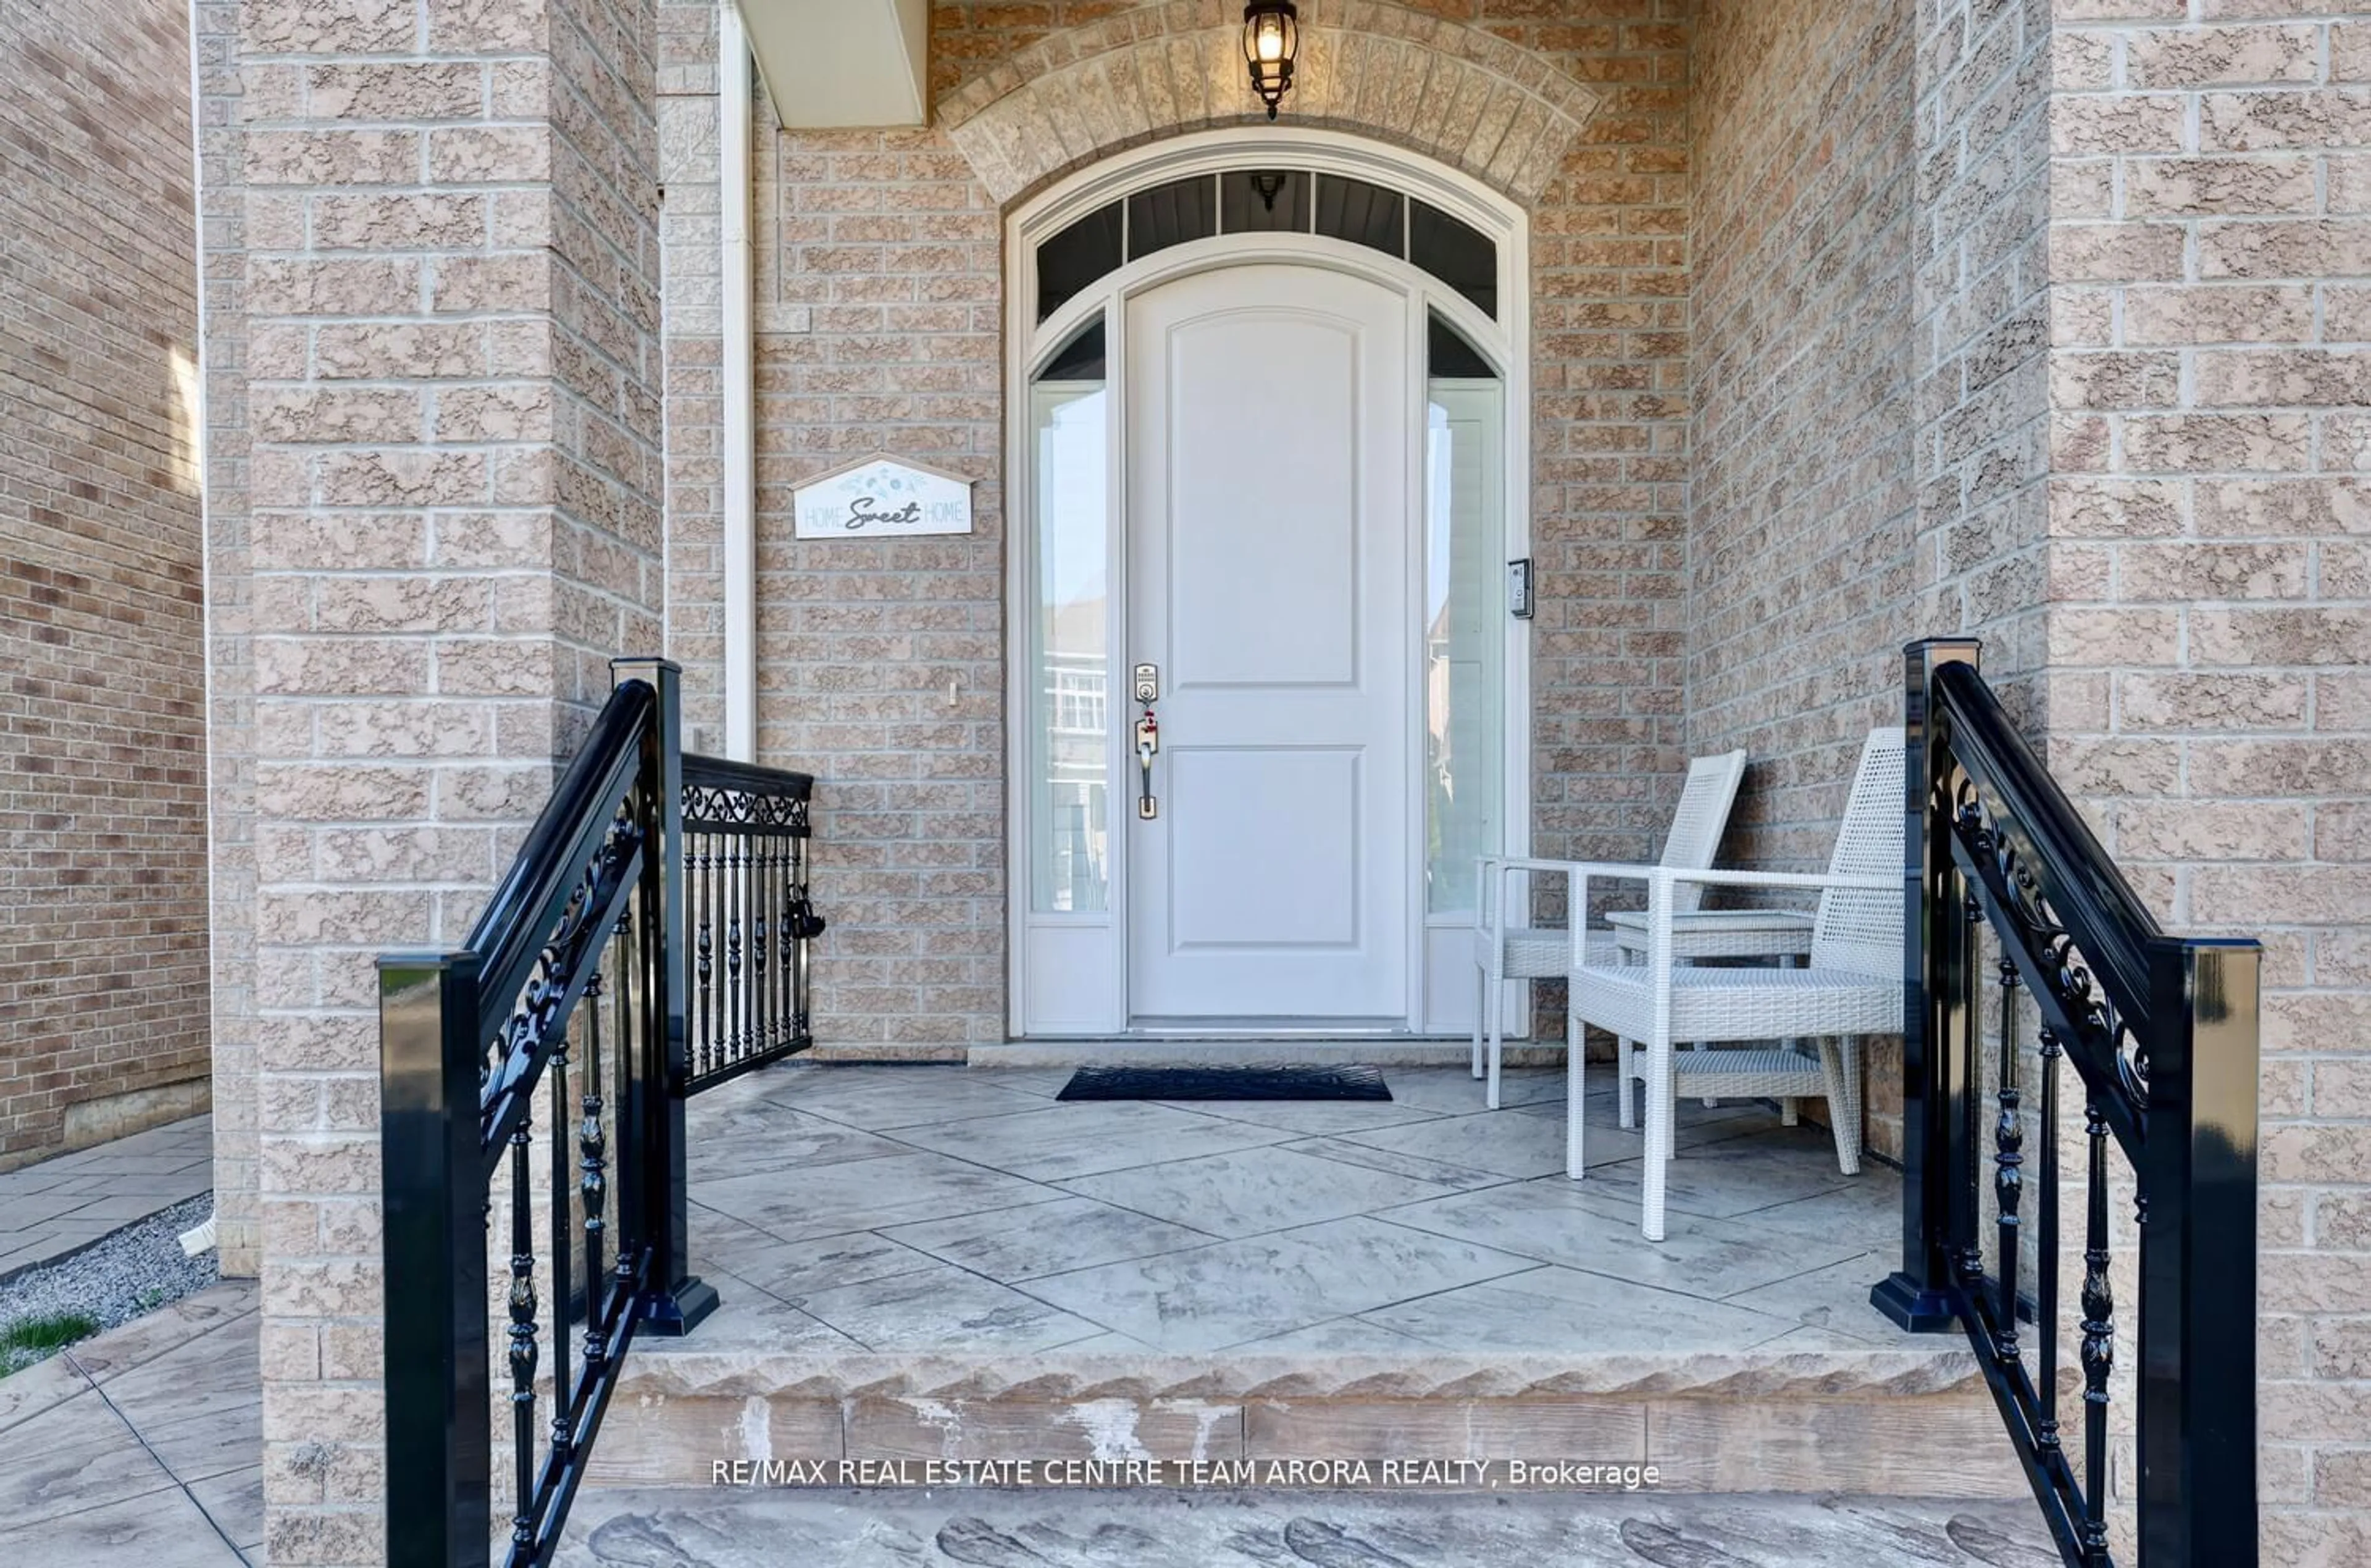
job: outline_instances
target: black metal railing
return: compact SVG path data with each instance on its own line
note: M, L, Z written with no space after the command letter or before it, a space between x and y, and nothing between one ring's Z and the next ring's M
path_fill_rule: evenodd
M684 1113L687 1095L806 1043L806 939L821 927L805 897L806 777L684 757L679 746L678 671L664 660L618 660L615 689L463 948L380 961L387 1556L394 1568L474 1568L500 1555L515 1568L549 1562L626 1355L639 1333L688 1333L718 1302L688 1268ZM770 949L788 978L752 985L724 1010L736 1047L719 1069L702 1074L692 1061L687 916L716 890ZM734 870L721 877L687 863L687 809L716 836L746 802ZM503 1320L507 1385L497 1401L490 1355L494 1317ZM495 1517L495 1446L507 1438L510 1510Z
M2167 938L1982 680L1974 640L1933 640L1907 649L1903 1268L1873 1291L1877 1307L1907 1329L1965 1332L2065 1561L2075 1568L2110 1568L2111 1493L2127 1493L2141 1568L2252 1568L2257 1562L2255 1435L2258 943L2241 940ZM2072 1356L2064 1356L2059 1101L2069 1091L2082 1097L2082 1228ZM2128 1190L2138 1239L2135 1411L2120 1419L2113 1398L2118 1323L2111 1206ZM2138 1444L2137 1490L2111 1486L2111 1445L2127 1432ZM2034 1090L2033 1149L2027 1151L2027 1088ZM2018 1037L2030 1007L2034 1036L2030 1050ZM1986 1022L1994 1034L1993 1067L1984 1069Z
M688 754L683 760L683 870L690 949L691 1018L687 1092L698 1092L811 1046L809 951L825 925L810 899L807 867L812 777Z

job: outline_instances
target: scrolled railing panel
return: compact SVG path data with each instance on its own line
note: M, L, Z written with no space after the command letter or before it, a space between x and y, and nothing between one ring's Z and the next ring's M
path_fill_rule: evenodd
M1913 766L1906 792L1903 1269L1875 1288L1873 1303L1907 1329L1964 1332L2064 1559L2072 1568L2111 1568L2119 1561L2110 1504L2134 1506L2133 1549L2141 1568L2252 1568L2256 1562L2254 1422L2257 943L2166 937L1982 681L1972 640L1914 643L1907 651L1906 722ZM2061 1064L2072 1064L2082 1093L2080 1281L2067 1302L2061 1269ZM2139 1247L2138 1290L2119 1300L2112 1216L2128 1191ZM2080 1432L2062 1429L2062 1335L2074 1343ZM2138 1484L2115 1485L2110 1454L2128 1434L2137 1434ZM1979 940L1988 931L1997 948L1988 1008ZM2140 1346L2136 1377L2119 1366L2119 1336ZM2020 1043L2021 997L2037 1022L2030 1048ZM2032 1157L2025 1120L2028 1086L2037 1100ZM2114 1386L2122 1378L2137 1408L2120 1413ZM2030 1303L2018 1288L2030 1254L2035 1285Z
M2044 1023L2056 1036L2130 1159L2138 1157L2146 1120L2146 1072L2129 1018L2094 980L2095 966L2034 883L1993 809L1963 780L1963 804L1949 825L1952 859L1968 883L1975 912L1991 929Z
M1941 662L1934 671L1931 719L1942 727L1965 794L1980 799L2012 889L2042 906L2037 913L2091 961L2101 1000L2137 1039L2149 1033L2150 946L2163 940L2162 930L2009 719L1972 660Z
M827 925L812 902L808 876L812 777L687 754L684 760L683 806L685 835L680 859L692 962L692 1022L684 1093L696 1093L808 1049L812 1044L810 944Z

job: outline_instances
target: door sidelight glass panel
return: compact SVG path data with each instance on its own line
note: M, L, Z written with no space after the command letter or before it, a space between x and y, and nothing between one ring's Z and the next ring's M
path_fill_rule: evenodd
M1426 446L1424 647L1427 819L1427 910L1432 914L1466 913L1475 908L1475 858L1503 847L1505 623L1503 587L1505 388L1494 368L1452 327L1437 316L1429 323Z
M1111 721L1106 651L1109 415L1103 319L1098 317L1055 354L1031 385L1035 547L1030 657L1033 664L1030 907L1039 913L1101 913L1109 907L1108 744Z

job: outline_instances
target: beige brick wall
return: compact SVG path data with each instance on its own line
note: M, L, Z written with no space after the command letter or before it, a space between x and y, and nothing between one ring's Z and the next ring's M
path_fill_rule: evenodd
M938 125L914 132L783 133L758 144L761 758L818 774L816 889L834 924L817 956L817 1013L828 1045L954 1047L1005 1037L1001 230L1002 202L1060 169L1152 134L1150 109L1124 124L1117 82L1146 61L1138 24L1180 60L1216 58L1240 12L1197 1L1138 5L936 6L932 83L943 107ZM1534 635L1534 788L1541 850L1637 859L1653 851L1679 769L1685 406L1686 19L1675 0L1547 10L1515 0L1414 6L1324 0L1303 11L1313 42L1293 105L1296 121L1352 126L1471 167L1529 199L1533 215L1533 536L1543 609ZM878 446L977 477L977 532L967 538L804 545L790 538L790 489L805 477ZM721 640L710 342L687 340L669 368L687 401L670 411L670 482L682 521L669 628L700 719L712 725ZM1168 98L1169 130L1253 120L1228 75L1197 63L1193 104ZM1355 52L1372 49L1446 91L1447 98L1371 93ZM1081 74L1084 100L1023 92L1040 62ZM1473 114L1505 114L1452 146L1448 128L1474 72ZM669 297L695 338L705 270ZM686 265L704 270L705 220L684 218ZM706 157L686 109L684 176Z
M950 1044L1004 1039L1001 367L1000 235L996 206L942 131L781 133L760 140L758 281L759 759L818 776L815 888L833 926L818 950L814 1008L827 1045ZM806 478L878 447L975 478L975 534L964 537L801 543L791 536L792 487Z
M56 4L0 0L0 53L10 77L0 116L6 285L0 296L0 1169L204 1107L208 1062L203 625L197 463L197 333L186 8L176 0Z
M1914 118L1921 179L1912 230L1918 552L1912 625L1916 635L1980 634L1985 640L1984 669L2012 714L2038 737L2048 722L2043 616L2053 593L2046 548L2049 125L2047 95L2053 44L2046 6L1956 0L1918 11Z
M2142 2L2104 17L2060 5L2052 128L2051 754L2107 841L2176 928L2261 933L2266 941L2261 1248L2264 1545L2267 1561L2331 1566L2371 1559L2371 1366L2361 1312L2371 1298L2371 948L2363 936L2371 893L2371 559L2365 474L2371 453L2371 23L2278 3L2204 8Z
M1687 713L1692 751L1743 744L1753 757L1727 850L1743 862L1814 869L1825 862L1863 732L1902 714L1900 647L1912 637L1974 631L1987 638L1987 671L2032 723L2044 579L2047 18L2030 7L1949 3L1741 5L1717 0L1702 11L1693 109L1697 167ZM1869 1055L1867 1111L1872 1147L1889 1155L1901 1149L1899 1053L1888 1043Z
M260 1267L254 923L256 894L254 679L250 618L254 559L248 498L249 449L245 270L244 133L238 64L238 7L234 0L209 0L193 7L191 77L196 95L201 249L198 260L203 374L208 821L210 837L214 1195L218 1266L226 1276L253 1277Z
M1871 724L1897 717L1900 643L1911 633L1915 582L1911 264L1913 177L1912 6L1825 0L1769 4L1712 0L1700 14L1692 109L1694 151L1691 483L1689 489L1686 724L1692 751L1747 748L1751 764L1727 847L1743 861L1804 870L1824 866L1862 737Z
M655 16L653 0L551 0L541 6L241 0L237 43L243 98L242 282L249 382L256 766L256 973L267 1555L275 1563L373 1563L383 1551L376 956L391 949L457 945L608 684L607 660L661 640Z
M1866 730L1899 717L1899 648L1914 625L1918 557L1915 310L1911 260L1917 149L1913 5L1812 0L1776 5L1715 0L1700 10L1691 110L1696 183L1691 221L1693 318L1685 714L1691 753L1745 747L1750 764L1723 852L1734 863L1792 870L1824 868ZM1884 1041L1864 1057L1868 1146L1889 1158L1902 1149L1899 1045Z

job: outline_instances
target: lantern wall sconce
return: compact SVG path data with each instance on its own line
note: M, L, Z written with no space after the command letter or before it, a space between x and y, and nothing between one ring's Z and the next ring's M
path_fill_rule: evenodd
M1279 102L1290 87L1298 45L1298 16L1293 0L1248 0L1243 15L1243 50L1254 90L1266 106L1269 120L1278 119Z

